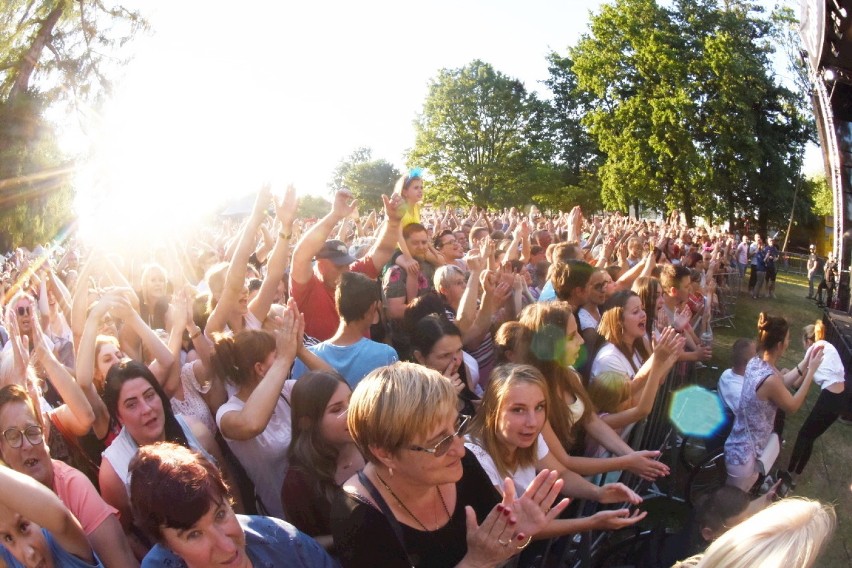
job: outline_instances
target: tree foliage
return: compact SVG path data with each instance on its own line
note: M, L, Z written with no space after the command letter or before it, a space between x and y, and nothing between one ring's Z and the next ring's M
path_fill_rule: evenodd
M462 68L441 70L431 82L422 112L415 122L416 140L408 160L411 165L426 167L435 179L426 189L431 200L440 203L456 203L495 207L514 205L529 198L537 184L542 182L538 166L541 162L544 105L526 90L522 83L497 71L489 64L476 60Z
M582 120L604 155L599 171L603 202L608 206L622 209L635 200L659 209L681 209L690 223L697 214L713 220L724 218L732 221L742 215L755 216L763 230L770 220L781 220L789 209L801 160L801 150L810 133L796 94L775 81L770 60L779 20L766 18L757 3L745 0L675 0L670 7L662 7L654 0L618 0L605 6L591 19L590 30L569 53L577 79L575 88L591 98Z
M336 168L329 186L333 191L346 187L357 198L362 209L375 209L379 210L383 207L381 196L392 194L397 179L402 175L392 164L382 159L372 159L372 150L362 147L357 149L346 159L342 160Z
M72 193L69 174L73 169L73 161L59 152L51 124L44 117L46 110L60 104L88 115L102 100L111 85L106 77L118 68L122 58L121 49L133 36L148 25L139 14L123 7L100 0L5 0L0 7L0 225L5 229L0 235L0 246L4 250L23 244L30 246L53 237L71 218Z
M825 176L823 174L810 177L805 180L806 195L810 195L810 199L813 203L812 210L813 214L817 216L830 216L834 214L833 205L833 196L832 191Z
M297 212L297 216L300 218L320 218L324 216L330 211L331 207L330 202L318 196L309 195L300 197Z

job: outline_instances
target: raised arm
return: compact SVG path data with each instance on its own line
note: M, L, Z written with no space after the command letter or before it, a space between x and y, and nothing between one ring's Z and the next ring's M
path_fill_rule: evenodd
M34 479L4 466L0 466L0 486L4 487L0 494L0 505L47 530L63 550L88 563L94 563L94 553L79 522L52 491ZM42 562L46 563L50 560L45 558Z
M301 342L304 326L304 318L298 313L296 303L291 299L283 316L282 329L276 335L276 350L273 364L249 396L242 410L226 412L222 417L220 423L220 430L225 437L236 440L246 440L256 437L266 428L273 413L295 357L297 344Z
M279 224L279 232L267 264L267 272L259 291L249 304L248 308L257 319L262 322L267 316L279 283L283 277L289 263L290 251L290 244L292 240L293 227L298 203L295 188L289 184L282 199L274 199L277 220Z
M240 295L245 285L245 278L248 261L255 243L258 229L265 216L265 211L270 199L270 185L264 185L258 193L251 216L244 228L233 256L230 261L221 298L210 315L204 332L210 337L212 333L223 331L231 313L236 306Z
M352 199L351 193L347 190L339 190L335 195L331 211L311 227L302 237L296 245L293 255L290 277L293 282L299 284L305 284L310 280L312 273L312 260L320 250L336 225L338 221L352 213L357 205L357 201Z
M73 435L82 436L88 432L94 421L94 414L91 406L82 390L62 363L58 361L47 344L47 340L37 320L33 317L33 335L34 339L33 362L43 366L51 382L65 403L57 408L55 412L60 421Z
M117 297L113 294L108 294L93 307L88 316L78 347L76 359L76 375L77 383L85 395L93 410L94 416L93 430L98 439L103 439L108 433L110 418L108 410L95 388L93 383L96 364L95 356L98 327L102 318L115 302Z
M390 260L396 248L399 239L400 243L404 244L404 239L401 238L401 222L403 215L402 206L402 198L398 195L389 197L382 195L386 219L381 228L373 246L369 252L373 260L373 263L377 271L381 271L382 267Z

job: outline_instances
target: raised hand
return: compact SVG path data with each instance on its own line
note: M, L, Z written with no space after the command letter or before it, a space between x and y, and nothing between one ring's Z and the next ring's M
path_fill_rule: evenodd
M281 324L280 328L276 333L276 359L286 359L291 361L295 358L298 346L302 341L302 337L298 335L301 326L303 330L303 318L299 312L295 301L291 298L285 308L281 317Z
M27 376L27 370L30 363L29 340L28 336L21 335L16 313L10 309L7 313L7 321L10 326L9 332L13 353L13 365L12 380L17 384L24 386L28 385Z
M559 516L569 503L569 499L564 498L554 505L554 502L559 495L563 485L563 481L559 476L557 471L544 469L540 472L522 495L516 498L514 484L510 478L504 479L504 492L502 505L511 510L517 520L516 530L528 536L537 534L552 521Z
M332 206L332 213L339 219L347 217L353 213L357 207L357 201L348 190L343 189L336 192Z
M403 199L400 195L395 194L390 197L383 194L382 198L384 206L384 210L386 215L389 220L398 222L401 221L404 215Z
M296 191L293 185L289 184L285 190L284 195L280 197L274 196L274 202L276 214L276 218L281 225L282 230L286 233L290 233L295 219L298 205L298 199L296 195Z
M265 182L262 186L258 193L252 210L251 219L259 224L265 217L266 213L266 209L269 204L271 195L271 186L269 182Z
M517 553L519 548L522 548L528 537L522 533L516 533L517 520L512 516L512 511L501 504L497 504L490 512L481 525L477 525L476 515L472 507L465 506L467 551L465 559L471 566L496 566L500 565Z

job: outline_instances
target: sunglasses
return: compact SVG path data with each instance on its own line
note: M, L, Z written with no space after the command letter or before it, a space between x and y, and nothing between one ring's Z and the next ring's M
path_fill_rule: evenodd
M604 281L606 282L601 282L594 285L593 286L594 290L600 291L604 290L608 285L612 284L612 281Z
M440 457L446 454L449 450L455 438L464 436L471 418L469 415L459 415L457 430L452 434L442 439L431 448L426 448L418 446L411 446L407 449L414 451L419 451L429 453L436 457Z
M18 316L27 316L31 314L31 308L30 304L25 306L18 306L16 309Z
M11 448L16 449L20 448L23 444L24 436L32 446L40 445L43 440L43 429L39 426L35 425L31 425L22 430L13 427L8 429L3 432L4 437Z

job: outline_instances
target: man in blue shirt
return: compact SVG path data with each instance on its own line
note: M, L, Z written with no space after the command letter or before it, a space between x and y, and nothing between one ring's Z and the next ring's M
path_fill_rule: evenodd
M341 275L335 294L335 302L340 319L337 331L331 338L307 349L322 359L339 372L353 389L361 379L374 369L394 363L398 360L398 355L392 347L369 339L370 326L378 322L382 307L381 296L378 282L360 273L349 272ZM297 379L308 369L297 359L292 376Z

